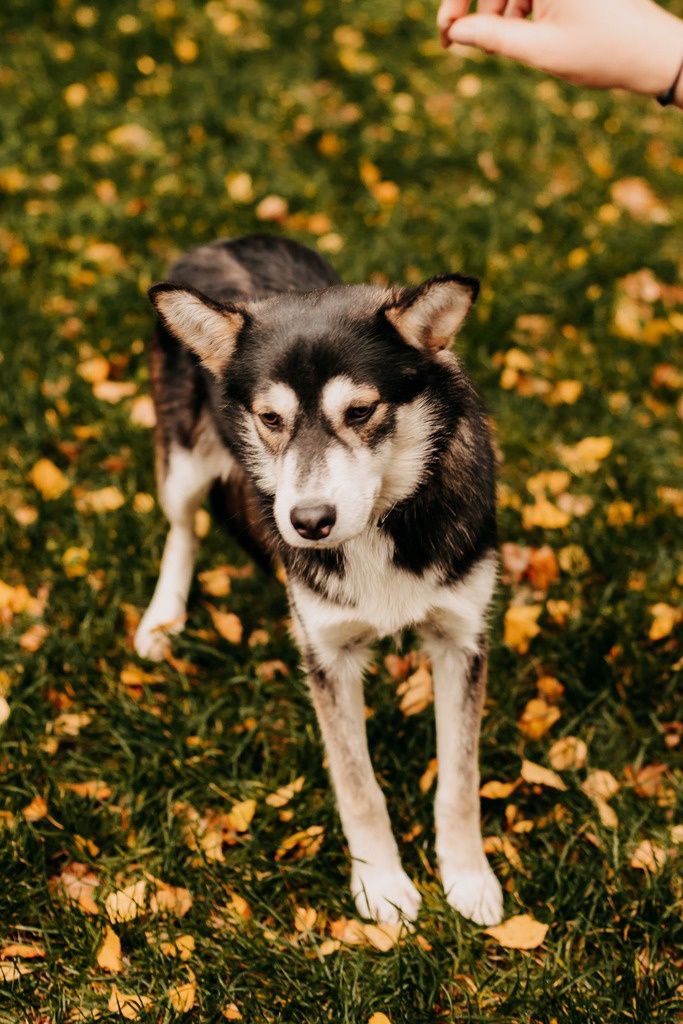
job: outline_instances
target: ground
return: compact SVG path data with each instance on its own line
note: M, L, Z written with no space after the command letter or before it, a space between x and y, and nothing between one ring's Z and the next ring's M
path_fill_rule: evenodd
M681 939L675 854L680 724L674 679L681 668L681 371L682 299L683 115L642 98L581 92L494 59L442 55L435 40L433 6L418 0L287 4L242 0L30 4L9 0L3 7L0 123L2 323L0 679L0 1021L116 1019L366 1024L468 1021L671 1024L677 1013ZM500 517L504 570L491 623L492 657L482 748L483 825L492 864L505 886L506 918L520 916L524 951L449 912L435 875L431 807L434 746L428 667L380 651L367 688L370 743L408 869L425 897L416 931L400 938L359 930L348 891L348 863L313 715L288 633L282 584L258 570L214 527L203 542L199 571L228 565L193 590L187 629L160 668L136 660L129 635L152 590L166 526L155 502L145 346L153 322L144 291L178 251L212 238L255 230L287 233L327 254L346 280L416 281L438 272L460 269L483 279L481 299L457 346L492 412L501 459ZM299 789L267 802L268 795L300 777Z

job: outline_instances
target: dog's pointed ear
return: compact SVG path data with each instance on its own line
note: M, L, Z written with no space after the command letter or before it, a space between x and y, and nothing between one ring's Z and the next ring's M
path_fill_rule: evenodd
M237 308L217 303L195 289L171 283L161 283L151 287L148 294L162 323L170 333L197 355L202 363L214 376L219 377L223 374L234 352L239 334L246 320L246 314Z
M416 287L403 291L396 301L385 308L385 315L406 342L415 347L430 354L434 354L446 347L461 327L479 292L479 283L477 279L459 274L450 274L435 277Z

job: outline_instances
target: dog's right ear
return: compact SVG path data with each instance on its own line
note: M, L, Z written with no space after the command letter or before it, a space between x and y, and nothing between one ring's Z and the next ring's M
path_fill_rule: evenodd
M169 332L198 356L204 366L216 377L221 377L234 353L238 336L247 316L237 308L217 303L195 289L171 283L161 283L151 287L148 294L162 322Z

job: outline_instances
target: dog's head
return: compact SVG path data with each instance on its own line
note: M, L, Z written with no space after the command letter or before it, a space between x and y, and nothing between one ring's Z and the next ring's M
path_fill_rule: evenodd
M153 286L149 295L165 327L197 356L213 377L219 419L224 418L224 435L237 441L244 469L261 491L272 496L275 520L284 542L296 547L335 547L358 535L396 504L411 495L422 482L443 425L444 396L454 378L454 359L446 350L477 296L478 281L454 273L434 278L417 287L391 290L369 286L341 285L310 293L293 292L231 304L219 304L197 291L170 283Z

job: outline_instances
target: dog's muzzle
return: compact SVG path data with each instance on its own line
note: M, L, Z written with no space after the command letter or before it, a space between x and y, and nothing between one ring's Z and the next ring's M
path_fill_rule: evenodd
M292 525L299 535L305 539L314 541L328 537L336 521L336 510L334 506L327 504L311 504L309 505L298 505L292 508L290 518Z

